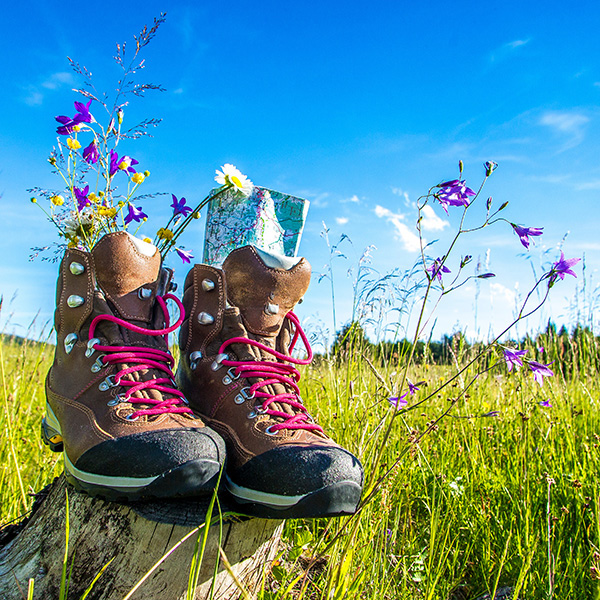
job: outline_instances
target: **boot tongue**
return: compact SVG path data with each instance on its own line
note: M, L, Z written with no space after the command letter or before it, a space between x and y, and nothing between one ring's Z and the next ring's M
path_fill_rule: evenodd
M305 293L310 283L311 269L310 265L304 258L296 259L266 252L251 246L245 246L231 252L223 264L227 289L228 303L239 308L245 328L264 343L270 338L269 346L274 347L276 338L280 332L283 320L287 313L292 310Z
M98 284L121 318L148 323L152 319L153 298L156 294L159 274L161 267L161 255L154 245L135 238L126 232L115 232L105 236L96 244L91 253L94 258L96 278Z

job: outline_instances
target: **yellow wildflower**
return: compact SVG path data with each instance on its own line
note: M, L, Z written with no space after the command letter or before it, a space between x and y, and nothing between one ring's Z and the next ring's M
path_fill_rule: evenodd
M33 197L29 200L33 203L37 203L37 198Z
M91 192L88 196L88 200L93 203L97 203L99 200L98 196L93 192Z
M149 177L150 176L150 172L149 170L145 170L143 174L144 174L145 177Z
M170 230L165 228L160 228L157 232L157 237L160 239L171 240L173 237L173 231Z
M132 179L134 183L139 184L140 184L144 181L145 177L144 174L140 173L136 173L132 175Z
M61 206L64 204L64 200L63 196L59 195L55 195L51 197L51 203L55 205L56 206Z
M77 150L81 148L81 145L78 140L71 138L67 138L67 144L71 150Z
M109 218L111 218L115 216L117 212L117 209L113 207L107 207L102 206L98 207L97 211L100 216L105 216Z

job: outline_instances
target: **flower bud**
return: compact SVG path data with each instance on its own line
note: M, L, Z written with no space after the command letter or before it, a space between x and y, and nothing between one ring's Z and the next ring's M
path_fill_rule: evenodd
M56 158L54 156L50 156L48 159L48 161L51 165L55 166L57 161L56 162Z
M495 274L490 272L491 273L485 273L477 276L477 278L484 279L495 277Z
M460 267L460 268L464 268L471 260L472 259L472 255L467 255L461 260Z
M509 202L507 201L503 203L498 210L498 212L502 210L508 206Z
M118 119L118 123L120 126L123 122L124 116L124 112L122 108L119 108L117 114Z
M492 205L492 197L490 196L487 200L486 206L488 211L489 211Z
M464 165L462 160L459 160L459 173L462 174Z
M200 213L197 211L195 211L192 216L193 216L194 219L199 219L200 217Z
M31 197L30 200L33 203L37 203L37 198L35 197Z
M486 169L486 176L488 177L493 173L491 172L495 171L499 164L494 161L487 161L484 165Z
M149 170L145 170L144 173L143 173L146 178L150 176L150 172Z

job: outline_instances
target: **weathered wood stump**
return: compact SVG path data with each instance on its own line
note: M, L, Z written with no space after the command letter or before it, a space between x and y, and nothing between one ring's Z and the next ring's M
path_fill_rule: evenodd
M0 549L0 599L5 600L21 600L26 597L29 579L34 578L34 599L58 599L65 548L65 524L67 490L69 503L69 569L73 560L68 599L79 599L105 564L113 559L87 596L88 600L122 600L165 554L177 546L131 595L132 600L183 600L186 596L192 558L198 537L203 535L204 528L193 531L205 522L209 499L194 501L169 501L122 504L92 498L69 487L62 476L48 487L46 495L15 537ZM223 514L222 535L218 524L211 526L194 600L208 599L220 546L238 580L251 592L260 583L265 567L274 559L281 534L282 521L240 518L232 515L225 499L221 504ZM221 561L215 583L214 599L232 599L240 597L240 588ZM177 544L192 532L184 542ZM214 517L219 515L215 506Z

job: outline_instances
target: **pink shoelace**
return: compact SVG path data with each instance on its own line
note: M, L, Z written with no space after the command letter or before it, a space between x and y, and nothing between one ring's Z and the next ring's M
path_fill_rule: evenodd
M247 378L256 378L261 380L249 386L248 390L249 394L248 399L256 397L264 399L259 412L284 419L283 422L271 425L268 429L270 433L285 429L295 430L300 429L323 432L323 428L314 423L300 397L300 391L297 383L301 377L299 372L293 365L305 365L311 362L313 355L311 347L305 334L300 325L298 317L290 311L285 317L294 324L295 330L288 350L291 354L300 336L308 354L306 359L295 358L281 353L261 343L245 337L236 337L226 340L219 349L219 354L224 355L227 347L232 344L239 343L253 346L275 357L278 362L262 361L236 361L224 358L220 363L235 368L235 375ZM278 394L273 394L260 389L272 384L282 384L293 391ZM293 415L271 408L270 405L277 402L289 405L297 412Z
M132 421L143 415L156 415L168 413L193 413L191 409L186 406L187 402L183 393L176 388L172 368L175 362L171 353L148 347L126 346L106 346L95 343L93 349L105 353L99 358L103 365L127 363L132 365L117 372L113 377L112 386L121 386L129 388L126 394L118 396L120 402L125 402L151 405L151 408L137 410L126 417ZM89 339L93 339L97 324L101 321L109 321L132 331L146 335L155 336L163 335L167 341L167 336L182 324L185 314L184 307L177 297L171 294L155 297L163 311L166 327L157 331L140 327L112 315L98 315L92 321L89 331ZM166 376L140 381L127 378L129 374L156 368ZM170 299L177 304L180 314L179 319L171 327L169 315L165 300ZM144 390L156 390L168 396L160 400L133 395Z

